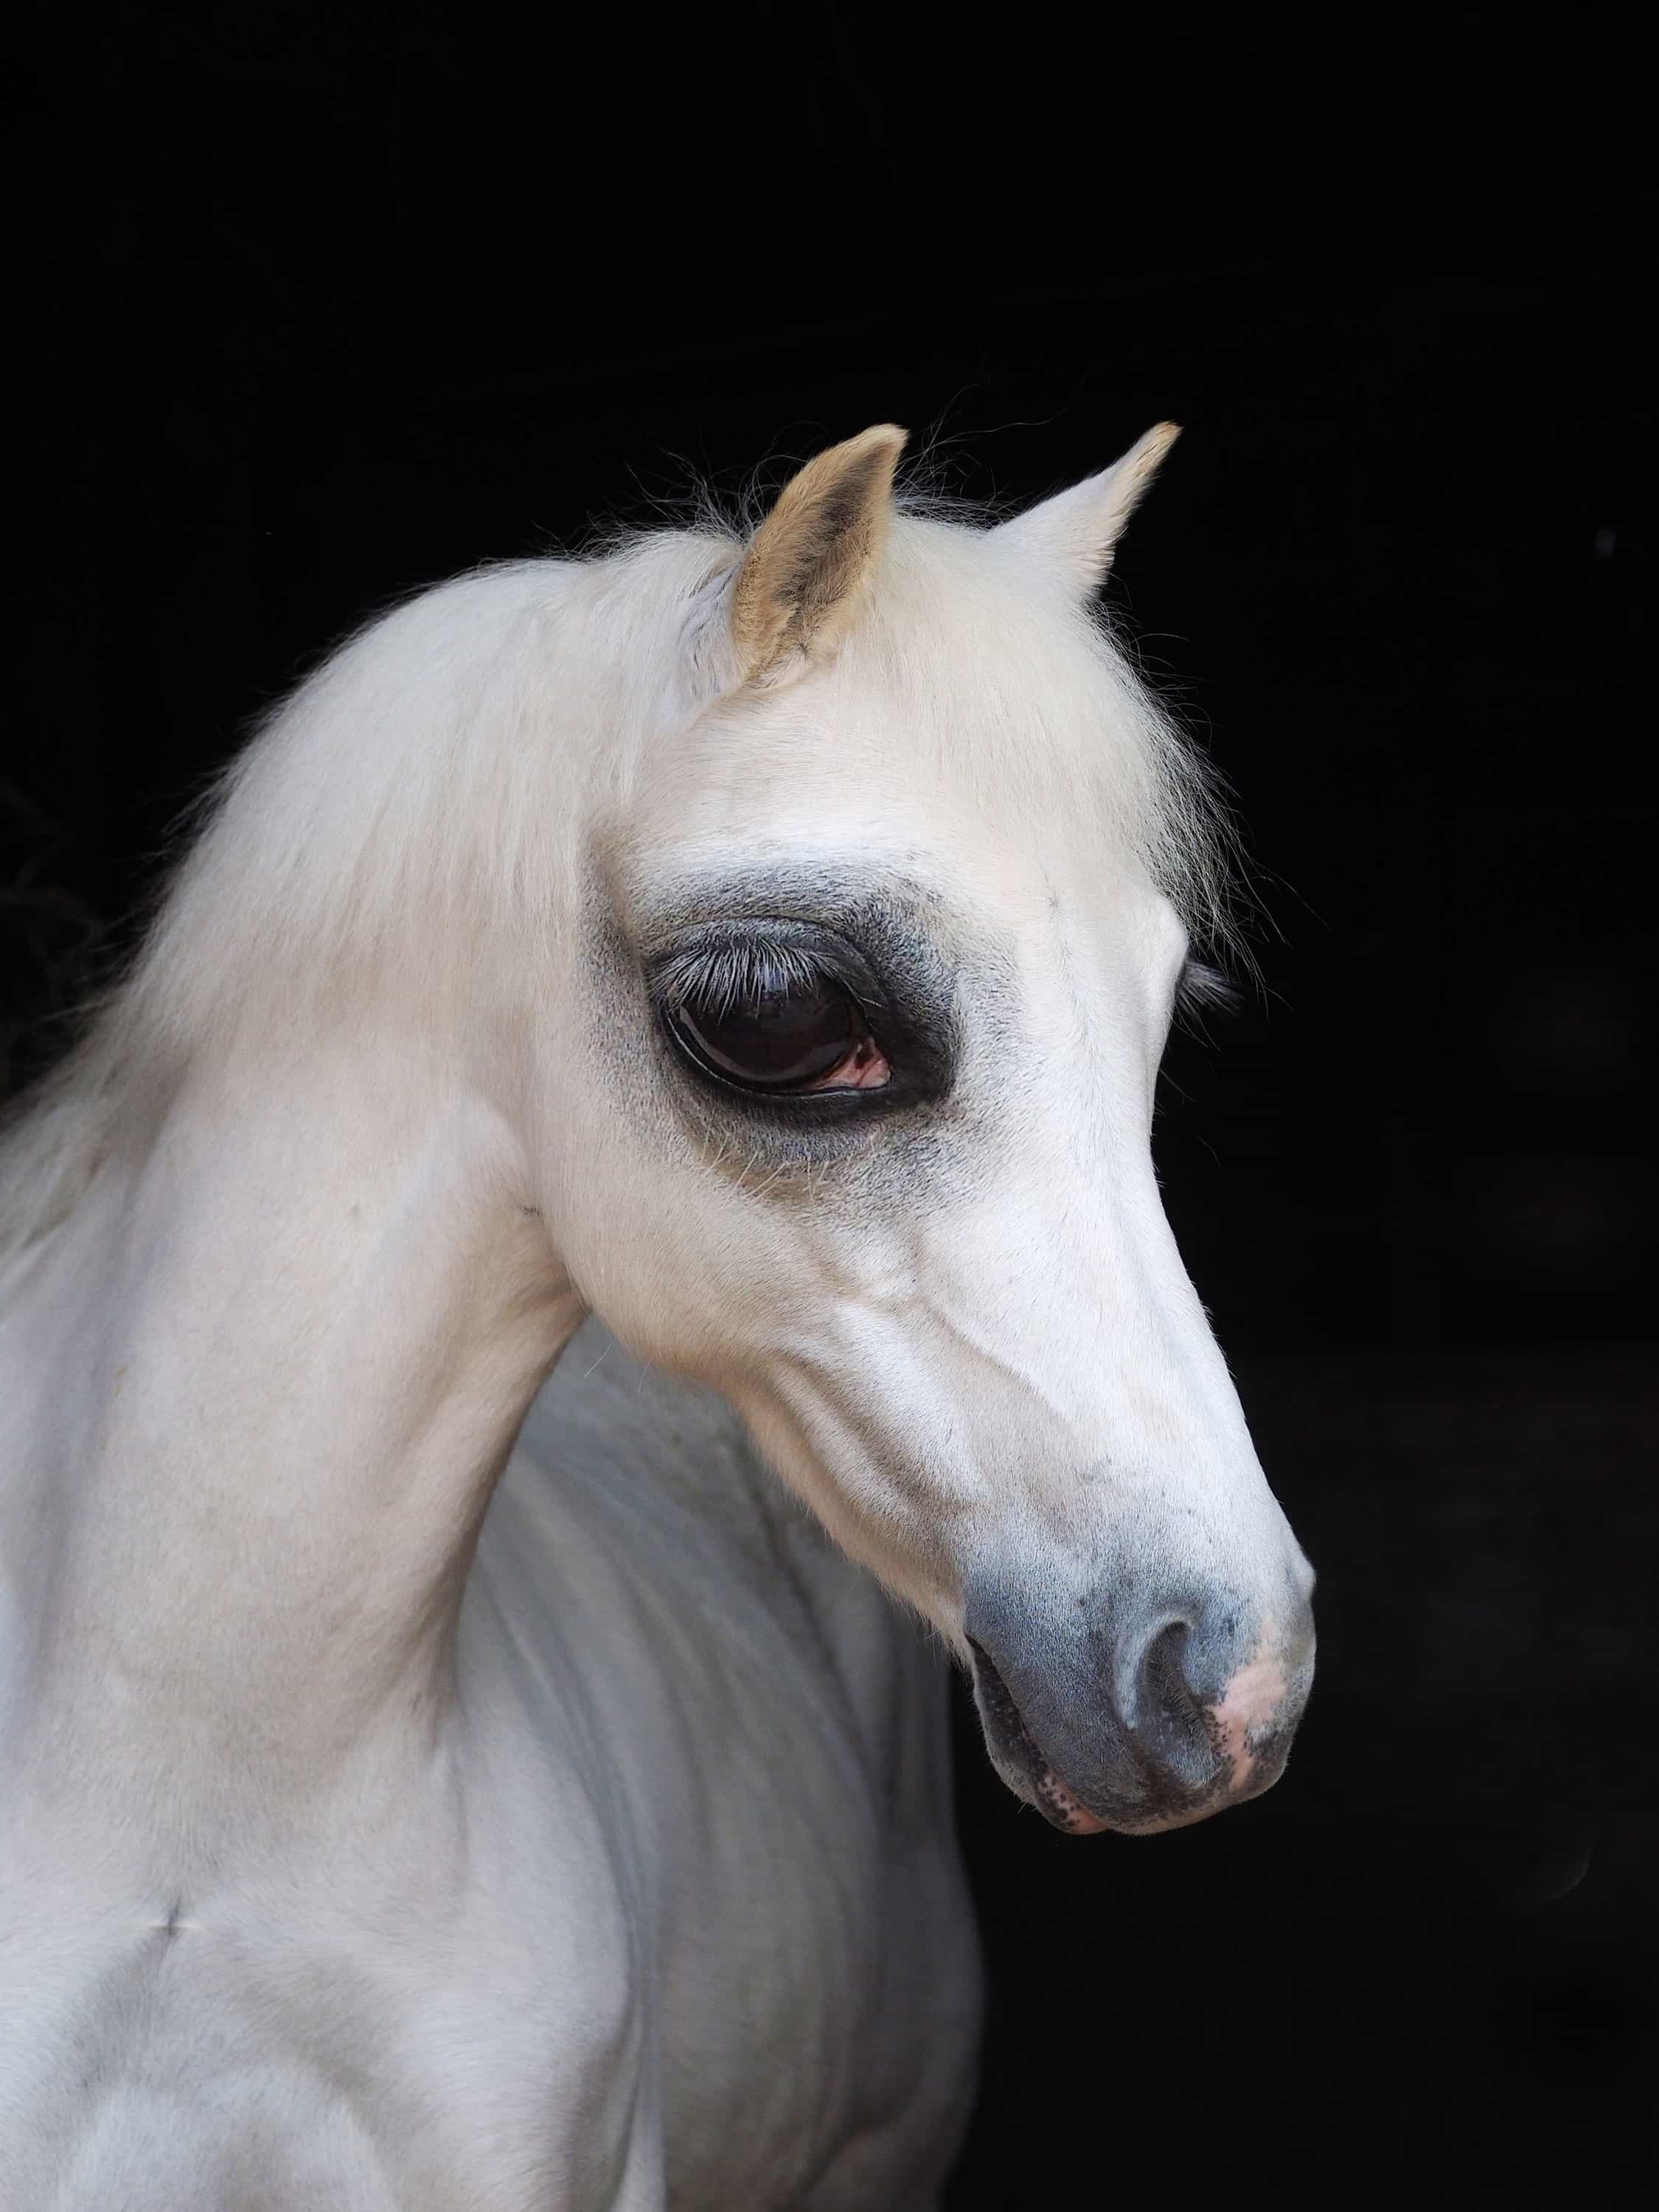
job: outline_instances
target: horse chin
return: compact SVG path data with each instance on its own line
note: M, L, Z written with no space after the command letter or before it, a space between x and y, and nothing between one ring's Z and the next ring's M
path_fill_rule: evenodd
M1076 1836L1108 1832L1109 1823L1084 1805L1053 1771L1045 1765L1032 1781L1036 1804L1047 1820L1063 1832Z

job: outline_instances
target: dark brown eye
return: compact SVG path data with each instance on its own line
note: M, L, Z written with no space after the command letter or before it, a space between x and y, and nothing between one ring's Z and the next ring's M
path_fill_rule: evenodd
M822 976L793 976L769 987L743 991L725 1002L687 997L669 1012L669 1024L689 1054L722 1077L748 1088L768 1091L874 1087L886 1080L887 1067L855 1001L836 983Z

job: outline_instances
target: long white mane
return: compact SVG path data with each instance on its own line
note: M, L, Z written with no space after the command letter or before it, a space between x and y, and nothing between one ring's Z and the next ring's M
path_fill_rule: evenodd
M703 501L696 527L616 533L589 556L490 566L422 592L351 635L275 711L201 802L197 834L128 972L90 1014L81 1044L18 1109L0 1146L0 1253L29 1243L70 1210L125 1127L145 1128L180 1068L204 1045L307 1023L322 1001L367 1003L392 984L464 1001L482 963L512 958L557 908L550 890L579 865L578 830L594 803L620 805L647 764L670 681L704 586L740 556L744 530ZM987 513L915 491L900 498L878 587L843 651L849 665L872 656L900 701L920 774L994 805L1105 807L1108 831L1133 852L1176 908L1197 945L1239 951L1235 833L1218 777L1141 680L1104 612L1060 604L1019 567L988 559Z

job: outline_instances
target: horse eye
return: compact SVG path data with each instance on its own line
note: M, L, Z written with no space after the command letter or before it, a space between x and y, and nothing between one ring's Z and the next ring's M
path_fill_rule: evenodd
M668 1013L669 1024L689 1054L728 1080L750 1089L772 1092L813 1088L868 1088L885 1081L887 1070L859 1006L846 992L824 977L811 977L748 991L728 1003L717 1004L689 996ZM825 1079L845 1074L845 1085Z

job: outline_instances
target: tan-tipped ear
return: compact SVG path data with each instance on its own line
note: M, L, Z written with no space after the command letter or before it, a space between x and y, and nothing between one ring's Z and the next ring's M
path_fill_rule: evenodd
M775 681L801 658L823 657L843 630L867 582L886 531L895 469L908 434L890 424L876 426L818 454L790 481L750 543L732 585L728 610L732 642L741 681Z
M1180 431L1177 425L1165 422L1154 427L1113 465L999 526L993 535L1017 546L1083 592L1097 589L1109 570L1117 541Z

